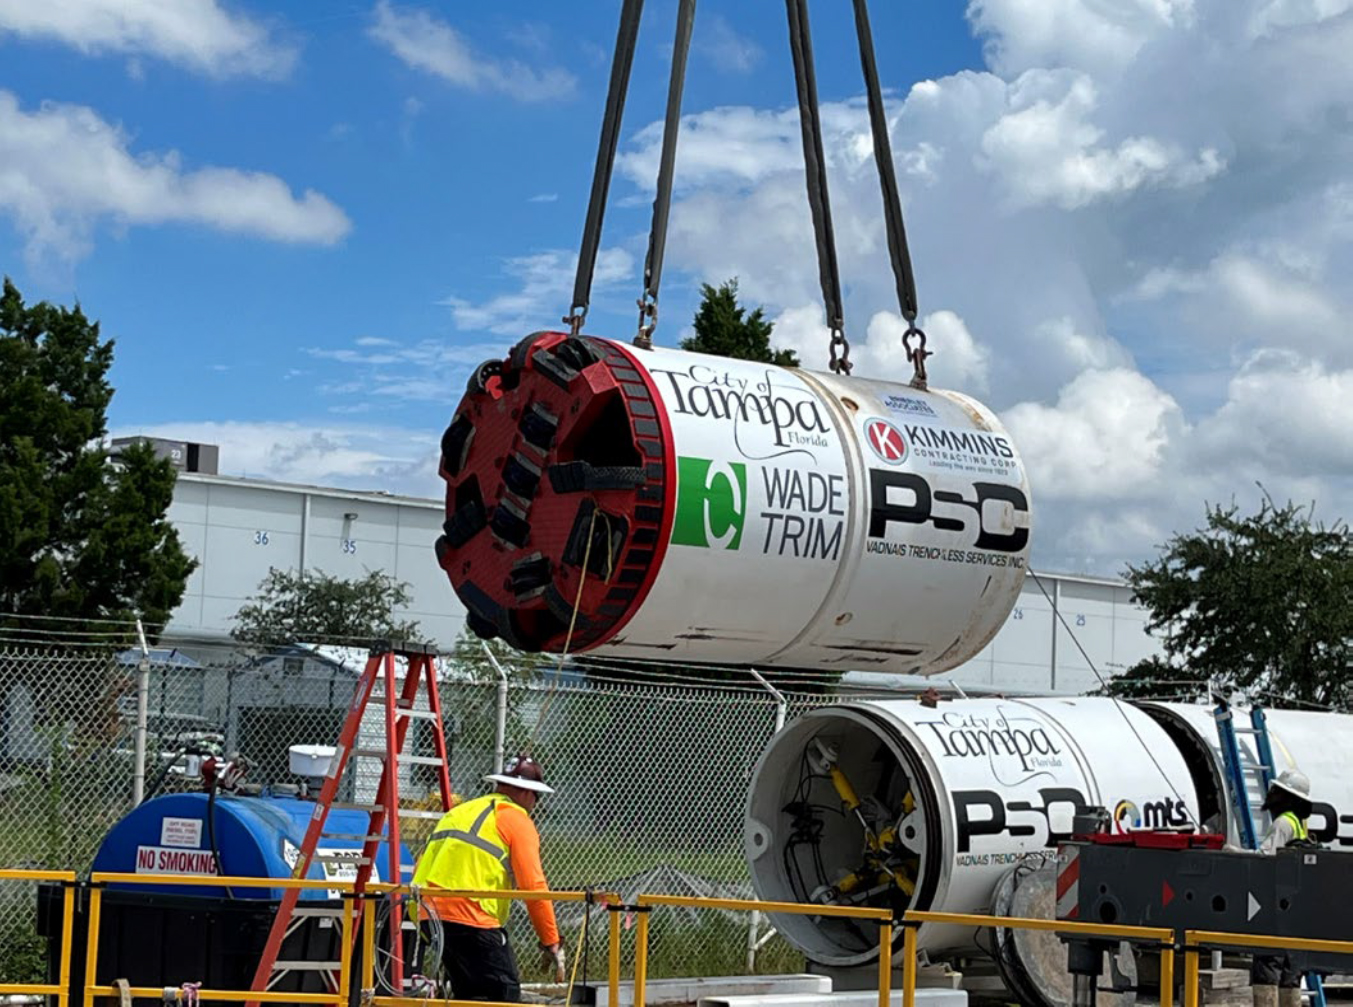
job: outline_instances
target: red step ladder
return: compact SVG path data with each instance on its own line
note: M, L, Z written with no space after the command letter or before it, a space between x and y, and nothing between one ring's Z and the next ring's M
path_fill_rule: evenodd
M306 878L313 861L356 864L355 893L360 896L371 878L381 841L387 841L387 882L402 883L400 817L438 819L451 806L452 796L433 649L422 645L381 643L373 645L355 690L330 768L318 798L291 877ZM325 972L334 991L336 962L278 960L285 941L308 917L335 911L298 908L300 889L286 889L250 989L265 992L291 972ZM434 765L438 772L442 812L401 808L399 802L399 765ZM383 764L373 804L353 804L336 800L347 766L355 758L377 759ZM391 982L402 992L404 975L402 915L392 903L390 918ZM330 809L345 808L364 811L370 816L364 835L325 832ZM384 705L384 747L361 748L360 734L366 709L373 700ZM431 725L434 756L405 755L404 746L414 719L427 719ZM354 860L348 850L327 855L320 847L324 839L363 840L361 855ZM407 668L402 685L397 682L396 657L406 659ZM420 683L427 694L426 708L416 704ZM372 696L378 683L383 692Z

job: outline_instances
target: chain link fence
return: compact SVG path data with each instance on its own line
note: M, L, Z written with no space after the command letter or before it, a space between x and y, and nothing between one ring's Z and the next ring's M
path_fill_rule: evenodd
M641 892L736 897L753 895L742 853L743 808L752 768L780 718L831 700L819 694L778 696L758 685L627 680L618 674L510 665L500 675L490 663L461 664L444 657L439 665L441 702L454 791L463 798L485 792L499 755L530 749L557 790L536 808L547 875L553 888L615 890L627 899ZM115 654L89 647L0 648L0 867L88 870L104 834L133 807L139 674L146 672L145 797L200 788L195 757L239 753L249 761L248 781L285 789L298 783L287 771L290 745L335 743L365 659L365 651L293 647L261 655L226 649L196 651L199 660L161 648L146 663L138 651ZM739 974L746 971L749 942L763 936L747 914L663 909L653 916L650 966L655 976ZM9 883L0 890L0 982L35 978L42 970L43 950L35 935L35 886ZM406 764L401 781L402 803L437 807L436 769ZM756 971L798 970L803 960L775 936L756 952ZM589 924L592 977L600 975L605 959L606 912L595 908ZM524 911L515 907L511 927L529 980L535 941ZM350 777L348 800L374 795L379 765L372 759ZM557 915L571 954L578 949L584 908L561 905ZM359 745L383 745L383 714L373 703ZM406 818L404 839L417 855L433 823ZM405 752L432 755L431 735L414 735Z

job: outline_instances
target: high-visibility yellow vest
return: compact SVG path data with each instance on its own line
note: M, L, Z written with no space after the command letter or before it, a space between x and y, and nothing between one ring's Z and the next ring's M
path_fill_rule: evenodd
M1284 819L1288 820L1293 830L1293 842L1300 841L1307 841L1309 838L1309 833L1306 824L1294 812L1288 811L1279 816L1279 820Z
M496 826L495 813L499 806L511 807L525 814L526 810L501 793L493 793L461 803L453 808L439 820L416 867L413 884L455 890L503 890L511 887L509 851ZM475 903L504 925L508 918L510 902L504 899L474 899Z

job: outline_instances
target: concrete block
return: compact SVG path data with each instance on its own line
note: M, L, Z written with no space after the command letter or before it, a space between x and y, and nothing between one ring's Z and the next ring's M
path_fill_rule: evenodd
M820 1002L832 989L831 980L826 977L806 974L648 979L646 983L645 998L648 1005L684 1005L702 1002L708 997L730 996L746 996L755 997L774 994L801 994L808 997L808 1002ZM618 1007L633 1007L634 999L632 981L620 984ZM608 985L603 982L590 984L595 990L597 1007L610 1007Z
M851 991L821 994L790 994L751 996L706 997L699 1001L698 1007L877 1007L878 999L877 991ZM917 1007L967 1007L968 995L965 991L948 989L916 989L915 1000ZM902 1007L903 997L901 990L893 990L889 999L893 1007Z
M1237 968L1201 969L1199 973L1200 983L1200 988L1204 990L1230 990L1250 987L1249 971Z

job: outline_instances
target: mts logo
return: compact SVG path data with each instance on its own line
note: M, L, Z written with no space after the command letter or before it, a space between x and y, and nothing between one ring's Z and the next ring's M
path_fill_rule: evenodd
M678 488L676 510L671 540L673 544L730 550L736 550L740 547L747 506L747 480L745 463L719 462L694 457L678 457Z

